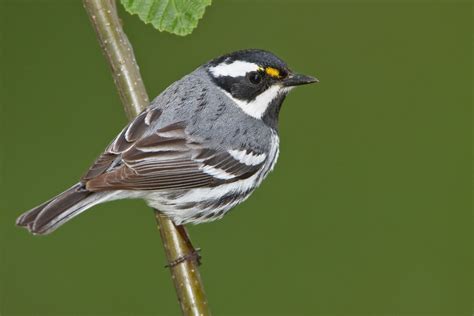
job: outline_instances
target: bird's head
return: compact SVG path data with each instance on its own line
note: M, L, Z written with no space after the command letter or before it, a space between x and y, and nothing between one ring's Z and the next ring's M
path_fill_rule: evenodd
M316 78L309 76L294 73L289 68L285 62L273 54L267 51L255 49L250 49L233 52L217 58L209 62L205 66L213 82L221 89L246 113L255 118L264 120L268 125L276 125L280 108L283 101L287 93L296 86L319 82Z

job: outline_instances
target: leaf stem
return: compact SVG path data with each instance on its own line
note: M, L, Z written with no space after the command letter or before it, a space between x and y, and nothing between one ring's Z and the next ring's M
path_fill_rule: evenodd
M114 81L129 120L131 120L144 109L148 106L149 102L148 96L140 74L139 68L134 56L133 49L123 29L117 13L115 0L82 0L97 35L100 45L111 69ZM210 315L209 309L198 267L198 260L185 260L169 268L170 269L181 309L184 315ZM182 226L175 226L171 220L155 209L155 215L168 262L175 262L181 258L193 256L194 249L188 239L186 229Z

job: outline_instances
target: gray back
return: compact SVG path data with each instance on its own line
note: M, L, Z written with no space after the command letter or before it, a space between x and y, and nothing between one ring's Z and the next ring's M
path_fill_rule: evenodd
M265 152L269 150L272 131L263 121L252 117L243 112L224 92L213 83L204 67L200 67L171 85L151 102L150 107L160 109L163 113L152 128L153 131L173 123L183 121L187 124L186 132L204 141L210 148L239 149L251 148L258 152Z

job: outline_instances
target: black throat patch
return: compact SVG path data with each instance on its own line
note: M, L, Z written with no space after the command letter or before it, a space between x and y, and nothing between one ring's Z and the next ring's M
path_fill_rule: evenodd
M273 99L265 112L262 117L262 121L267 125L276 131L278 131L278 120L281 107L286 97L287 93L281 93L274 99Z

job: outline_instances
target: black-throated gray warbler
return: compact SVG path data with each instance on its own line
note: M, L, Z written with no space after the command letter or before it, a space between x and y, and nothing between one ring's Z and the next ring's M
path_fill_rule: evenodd
M281 106L288 92L295 86L317 82L316 78L293 73L282 60L267 51L252 49L234 52L217 58L203 65L170 86L162 93L116 137L77 184L55 197L20 216L16 222L35 234L46 234L94 205L108 201L127 198L142 198L151 206L166 214L178 225L189 223L198 223L219 219L230 209L247 198L273 168L279 152L278 119Z

